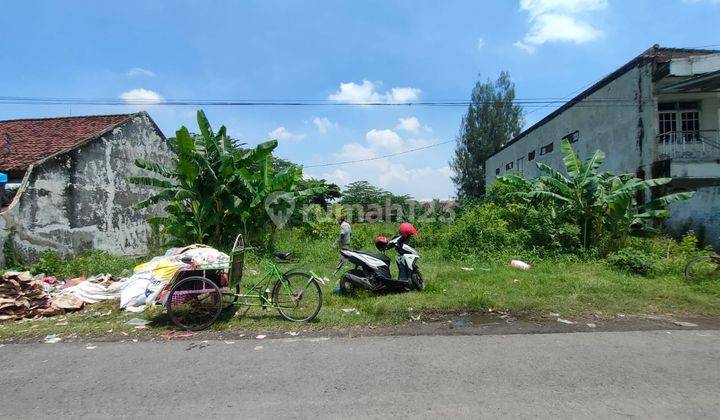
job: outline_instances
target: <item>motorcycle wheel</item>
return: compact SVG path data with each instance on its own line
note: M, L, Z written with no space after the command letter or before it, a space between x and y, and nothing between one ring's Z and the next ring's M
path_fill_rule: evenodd
M358 287L348 280L346 280L344 274L340 279L339 284L340 292L341 294L350 295L354 294L358 289ZM362 271L358 269L353 269L346 272L359 277L365 275Z
M411 279L412 285L414 290L420 291L424 290L425 286L424 280L421 273L417 270L411 275Z

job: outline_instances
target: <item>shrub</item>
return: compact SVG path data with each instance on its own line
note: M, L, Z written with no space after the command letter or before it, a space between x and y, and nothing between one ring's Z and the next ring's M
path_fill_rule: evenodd
M36 274L42 273L60 278L71 278L83 276L88 276L107 273L119 276L127 274L136 265L144 261L144 258L135 258L123 256L115 256L103 251L92 251L71 259L64 259L52 252L46 251L41 254L39 260L30 270Z
M607 260L610 265L618 269L632 273L647 276L654 272L657 268L657 264L652 256L633 248L626 248L620 250L617 252L608 256Z
M449 226L445 243L447 253L452 255L463 254L478 254L485 255L492 254L506 250L517 248L518 243L523 241L518 240L518 236L511 231L508 221L504 219L504 210L495 204L489 203L474 206L464 211L462 215Z
M49 275L56 275L56 273L59 273L64 270L64 264L63 259L57 254L51 251L45 251L39 255L38 262L32 266L32 271L37 274L43 273Z

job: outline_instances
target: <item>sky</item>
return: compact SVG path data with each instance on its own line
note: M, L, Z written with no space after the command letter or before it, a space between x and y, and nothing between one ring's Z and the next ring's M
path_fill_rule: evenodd
M328 103L376 102L397 104L439 100L467 100L476 80L494 79L502 70L509 71L519 99L564 98L597 80L656 43L668 47L720 46L720 0L558 0L432 1L428 0L326 1L129 1L28 1L4 3L0 15L0 96L144 100L154 105L0 105L0 120L147 111L168 137L183 125L196 130L195 107L162 105L168 100L189 99L277 100L324 101ZM452 142L396 156L357 163L329 166L316 165L375 158L456 139L464 109L460 107L382 106L351 106L253 107L203 106L214 128L224 124L232 136L252 146L273 137L280 141L276 155L306 166L304 174L343 185L362 179L398 194L408 194L418 199L451 198L455 193L449 165L455 147ZM550 106L525 107L525 127L554 110Z

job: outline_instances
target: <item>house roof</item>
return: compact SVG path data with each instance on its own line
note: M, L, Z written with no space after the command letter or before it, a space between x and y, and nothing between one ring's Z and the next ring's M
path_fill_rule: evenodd
M684 58L694 56L718 53L720 50L693 49L691 48L670 48L654 45L643 52L616 70L604 77L582 92L525 130L503 145L489 157L493 156L521 139L533 131L556 117L571 107L605 86L614 80L641 64L650 61L654 61L658 67L662 67L672 59L677 58Z
M117 115L104 115L12 120L0 121L0 172L25 172L33 163L67 149L72 148L84 141L95 137L129 119L134 114L119 114Z

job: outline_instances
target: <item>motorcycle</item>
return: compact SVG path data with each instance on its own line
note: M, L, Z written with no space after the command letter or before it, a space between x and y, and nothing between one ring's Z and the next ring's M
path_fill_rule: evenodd
M407 238L399 235L388 241L386 237L377 237L375 244L380 253L373 253L356 250L343 249L339 251L343 257L335 271L336 274L348 261L355 267L344 273L340 279L339 286L340 293L351 294L357 290L367 290L374 293L394 291L423 290L426 285L417 265L417 261L420 257L417 251L406 243ZM393 280L390 269L391 260L384 252L393 248L397 251L396 262L398 269L398 277Z

